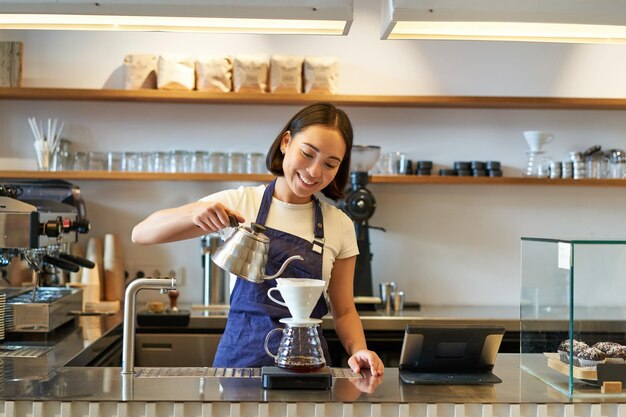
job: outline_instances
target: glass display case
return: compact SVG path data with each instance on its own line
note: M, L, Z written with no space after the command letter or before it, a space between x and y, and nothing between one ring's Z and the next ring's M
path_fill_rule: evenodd
M520 365L522 369L547 383L554 388L572 397L607 395L626 397L626 390L620 390L618 381L626 388L626 241L608 240L576 240L535 238L523 237L521 241L521 304Z

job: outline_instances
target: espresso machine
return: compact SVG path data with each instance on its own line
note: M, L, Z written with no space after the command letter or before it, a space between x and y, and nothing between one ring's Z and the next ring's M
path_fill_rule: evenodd
M350 179L350 184L345 197L338 202L340 207L354 222L359 253L356 260L354 286L354 297L371 297L373 293L371 266L372 255L370 250L369 229L373 227L368 224L368 221L375 212L376 204L375 198L367 188L369 177L368 172L374 167L380 156L380 146L353 145L351 154Z
M78 240L78 233L88 233L90 224L86 217L86 209L78 186L59 180L26 180L0 179L0 272L6 286L0 288L0 294L6 295L6 332L50 332L73 318L69 311L82 309L82 290L62 287L62 271L77 272L80 267L94 268L93 262L70 255L70 245ZM11 264L16 262L22 264L31 271L32 278L27 282L17 282L11 275Z

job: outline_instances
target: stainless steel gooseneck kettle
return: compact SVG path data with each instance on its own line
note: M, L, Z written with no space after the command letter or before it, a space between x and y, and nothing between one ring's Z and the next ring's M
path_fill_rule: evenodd
M285 260L283 264L277 272L273 275L269 276L264 273L268 258L270 240L264 233L266 227L252 222L250 228L239 225L234 216L230 216L231 227L236 228L235 232L224 243L221 247L216 250L212 257L213 262L221 268L242 278L255 283L261 283L265 280L274 279L280 276L291 261L304 259L299 255L292 256Z

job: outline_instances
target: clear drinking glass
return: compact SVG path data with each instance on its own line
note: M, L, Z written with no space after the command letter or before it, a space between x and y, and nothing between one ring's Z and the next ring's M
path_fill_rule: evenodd
M188 151L180 150L174 150L170 152L170 168L169 172L176 173L180 173L189 172L190 160L190 154Z
M141 172L151 172L150 162L151 154L150 152L141 152L139 153L138 154L138 159L137 170Z
M626 177L626 153L625 151L616 149L609 151L610 168L609 172L610 178L621 179Z
M259 174L267 172L265 164L265 155L261 153L252 152L246 154L246 173L251 174Z
M72 162L71 158L71 154L67 151L58 151L53 154L53 157L51 167L51 171L64 171L72 169L71 162Z
M86 170L87 168L87 155L83 152L75 152L72 157L72 169L75 170L79 171Z
M106 170L106 154L101 152L95 152L91 151L93 152L88 152L87 157L88 170L101 171Z
M107 155L107 170L110 171L120 171L122 168L122 158L123 156L121 152L108 152Z
M245 154L238 152L232 152L228 154L227 161L227 173L233 174L238 173L245 173Z
M386 175L395 175L399 174L402 168L402 173L406 173L407 167L407 159L405 154L401 152L388 152L388 153L381 155L379 162L380 166L381 174Z
M168 171L168 167L166 163L167 161L167 153L159 151L151 152L150 159L150 172L164 172Z
M209 157L209 153L206 151L194 151L191 155L191 167L190 171L198 173L207 171L208 161Z
M214 173L226 173L226 157L224 153L220 152L211 152L209 158L209 172Z
M124 152L122 160L122 170L129 172L134 172L138 171L138 161L139 157L136 152Z

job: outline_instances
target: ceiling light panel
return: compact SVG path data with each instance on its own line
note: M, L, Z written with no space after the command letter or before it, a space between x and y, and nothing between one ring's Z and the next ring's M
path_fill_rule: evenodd
M617 0L464 0L383 0L381 39L441 39L464 40L491 40L592 43L626 43L626 1Z
M131 2L127 0L101 0L97 2L82 0L32 0L14 1L0 0L0 29L52 29L75 30L112 30L189 31L227 33L318 34L346 35L350 29L353 13L353 0L202 0L138 0Z

